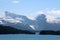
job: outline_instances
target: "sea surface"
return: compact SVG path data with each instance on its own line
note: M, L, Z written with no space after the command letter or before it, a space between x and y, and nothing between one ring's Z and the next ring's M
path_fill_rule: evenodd
M60 36L58 35L38 35L30 34L32 35L28 34L9 34L5 35L0 35L0 40L60 40Z

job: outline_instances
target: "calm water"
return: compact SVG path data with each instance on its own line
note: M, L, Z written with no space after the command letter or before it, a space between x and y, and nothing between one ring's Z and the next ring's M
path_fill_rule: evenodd
M33 35L21 34L13 34L15 35L9 34L11 35L0 35L0 40L60 40L60 36L56 35Z

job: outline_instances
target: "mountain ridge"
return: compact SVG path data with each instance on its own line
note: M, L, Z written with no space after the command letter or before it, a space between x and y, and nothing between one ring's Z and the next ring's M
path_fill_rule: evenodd
M27 17L23 15L17 15L13 13L6 11L5 13L5 17L0 18L0 24L2 24L6 26L11 26L18 29L28 30L31 31L31 30L34 31L39 31L44 29L47 30L45 29L50 30L50 29L53 30L60 30L59 28L60 28L58 25L60 24L60 23L54 23L56 22L52 23L48 23L47 20L46 15L44 14L38 15L35 20L32 20ZM54 21L55 21L55 20L54 19ZM53 26L54 26L54 27L53 28ZM56 29L56 27L57 27L57 28Z

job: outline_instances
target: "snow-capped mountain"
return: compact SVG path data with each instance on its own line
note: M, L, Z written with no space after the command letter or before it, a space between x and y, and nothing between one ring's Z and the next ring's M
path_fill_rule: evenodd
M46 18L46 15L43 14L37 16L35 20L31 20L31 19L29 19L29 18L23 15L19 15L9 12L6 11L5 13L2 14L0 14L0 24L6 25L5 26L11 26L11 27L17 28L17 29L22 29L22 30L30 30L31 31L31 30L40 31L40 30L60 30L60 27L59 27L60 26L60 19L54 19L54 18L48 17ZM49 22L47 22L47 18ZM51 21L51 22L50 22ZM50 23L49 22L50 22Z
M0 24L2 24L6 26L10 26L18 29L27 30L33 30L33 26L31 26L27 23L30 21L26 16L21 15L17 15L13 13L7 12L7 11L2 15L6 15L2 17L1 15L0 20ZM26 22L26 20L27 20L27 21Z

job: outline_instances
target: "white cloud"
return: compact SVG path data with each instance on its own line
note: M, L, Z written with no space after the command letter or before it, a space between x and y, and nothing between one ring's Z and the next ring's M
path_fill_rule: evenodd
M37 15L42 14L53 16L59 16L60 14L60 10L52 9L48 10L41 10L36 12Z
M41 10L36 13L38 14L43 14L45 12Z
M47 10L41 10L36 12L37 15L41 14L45 14L47 19L47 22L53 22L53 23L58 21L59 20L55 18L59 17L60 13L60 10L54 9L49 9Z
M42 10L35 12L38 14L51 14L56 15L60 15L60 10L54 9L48 9L46 10Z
M60 10L50 10L46 12L52 14L56 15L60 15Z
M49 23L53 22L55 22L53 21L57 19L53 16L46 15L47 21L47 22L51 22Z
M6 17L5 16L5 14L4 13L0 13L0 18Z
M11 2L14 3L16 4L20 2L16 0Z

